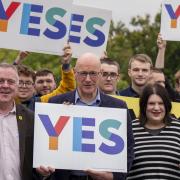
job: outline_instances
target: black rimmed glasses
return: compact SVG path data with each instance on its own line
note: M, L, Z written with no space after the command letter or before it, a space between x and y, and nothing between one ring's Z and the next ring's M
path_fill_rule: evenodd
M92 71L86 72L88 71L78 71L80 72L76 72L79 76L80 77L84 79L89 75L90 78L93 79L97 78L97 77L100 72Z
M34 83L30 81L24 81L20 80L19 82L19 86L22 87L26 86L27 87L31 87Z
M115 79L119 78L118 77L118 74L114 72L101 72L102 77L106 79L109 77L114 80Z
M15 85L17 82L13 79L8 79L0 78L0 85L6 84L5 83L6 81L8 85Z

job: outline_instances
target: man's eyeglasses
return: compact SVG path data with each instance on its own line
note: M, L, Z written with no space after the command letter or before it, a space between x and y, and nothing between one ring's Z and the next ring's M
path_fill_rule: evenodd
M23 87L21 86L31 87L33 84L33 82L29 81L24 81L20 80L19 82L19 86L20 86Z
M91 79L96 78L97 78L97 77L99 73L100 72L92 71L89 72L85 71L81 71L79 72L75 72L82 78L86 78L89 74L89 76Z
M117 73L113 72L103 72L101 73L102 77L107 79L109 77L114 80L115 79L117 79L118 75Z
M12 79L6 79L0 78L0 85L3 85L6 81L8 85L15 85L16 83L16 81Z

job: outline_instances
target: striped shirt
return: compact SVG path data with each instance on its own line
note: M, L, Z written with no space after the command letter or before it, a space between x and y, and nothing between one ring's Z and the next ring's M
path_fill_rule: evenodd
M161 179L162 180L180 180L180 169L178 166L180 163L180 121L173 119L170 126L166 126L166 127L162 129L158 135L153 135L140 125L139 120L133 120L133 131L135 143L134 150L135 156L132 167L130 171L127 179L129 180L133 179L134 180L153 180L151 179L157 180Z

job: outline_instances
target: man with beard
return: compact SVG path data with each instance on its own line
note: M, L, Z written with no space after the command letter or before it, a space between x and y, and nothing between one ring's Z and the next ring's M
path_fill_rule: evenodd
M51 93L54 89L55 91L56 86L56 83L55 78L53 72L47 69L42 69L38 71L37 70L35 77L35 87L37 95L40 96L45 95Z

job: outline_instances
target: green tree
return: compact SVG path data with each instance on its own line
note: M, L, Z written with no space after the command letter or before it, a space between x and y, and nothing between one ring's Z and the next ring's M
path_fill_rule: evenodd
M116 26L114 22L111 23L110 34L107 51L108 51L108 55L112 58L116 59L119 63L121 68L122 78L122 80L127 81L128 79L127 71L129 58L133 55L139 53L144 53L148 55L152 58L153 63L155 63L156 58L158 50L156 43L157 36L160 30L160 13L158 13L155 17L153 21L152 22L149 14L144 17L137 16L137 17L132 18L131 23L132 28L131 30L127 29L123 23L122 22L118 22ZM167 78L173 79L174 74L179 68L180 70L180 42L168 42L167 47L165 59L165 70L164 68L165 74L169 77Z
M116 60L120 64L121 72L121 77L122 79L118 85L121 89L128 85L129 79L127 73L128 66L128 62L131 56L138 53L143 53L147 54L151 57L154 63L156 58L158 49L156 43L157 36L160 30L160 13L158 13L152 21L149 15L142 17L138 16L131 19L131 29L128 29L125 24L120 21L117 23L111 22L108 42L107 49L108 56ZM36 70L43 68L47 68L53 70L57 77L59 74L59 57L51 55L35 53L31 53L23 63L29 66ZM180 42L168 42L167 47L165 59L165 68L164 70L166 75L171 79L173 79L174 74L180 67ZM12 63L16 57L19 52L12 50L0 49L0 62L6 60L6 62ZM75 64L75 60L73 60L73 64Z

